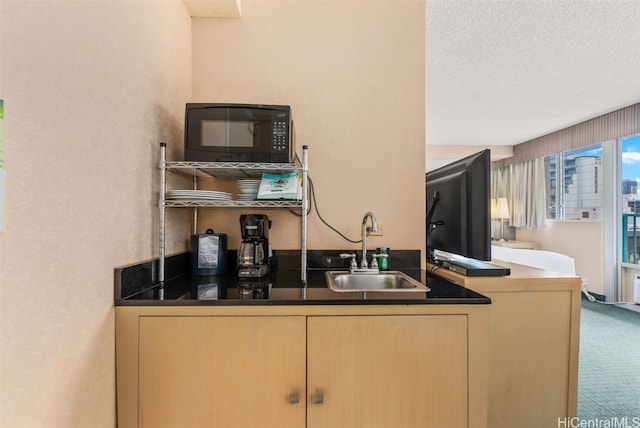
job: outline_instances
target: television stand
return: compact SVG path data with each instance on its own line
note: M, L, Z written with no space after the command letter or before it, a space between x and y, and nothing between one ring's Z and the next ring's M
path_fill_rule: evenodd
M510 269L501 266L478 260L465 258L466 259L459 258L455 258L449 260L442 265L452 271L466 276L475 277L506 276L510 275Z
M510 267L510 276L488 278L463 276L453 271L427 264L427 269L435 275L491 298L489 338L486 343L490 350L488 400L489 406L487 427L494 428L531 427L558 427L558 414L571 419L577 415L581 295L579 277L557 273L505 261L494 258L495 263Z

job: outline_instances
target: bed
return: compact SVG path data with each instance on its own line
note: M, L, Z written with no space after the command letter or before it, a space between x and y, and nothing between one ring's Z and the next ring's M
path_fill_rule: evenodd
M559 253L541 250L519 249L508 248L496 246L492 246L492 259L497 260L501 260L509 262L570 275L576 275L575 266L575 260L569 256Z

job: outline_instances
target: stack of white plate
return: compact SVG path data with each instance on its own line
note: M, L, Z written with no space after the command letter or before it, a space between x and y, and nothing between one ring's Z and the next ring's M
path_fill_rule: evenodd
M191 190L171 190L166 193L166 199L182 200L185 199L212 200L231 200L232 196L231 193L215 191Z
M246 179L244 180L238 180L236 185L238 189L237 201L254 201L257 197L261 180L252 180Z

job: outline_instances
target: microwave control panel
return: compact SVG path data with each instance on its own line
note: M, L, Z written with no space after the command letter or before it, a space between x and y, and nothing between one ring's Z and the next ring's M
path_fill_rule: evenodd
M288 150L287 139L288 141L288 123L285 121L273 121L272 142L272 152L287 152Z

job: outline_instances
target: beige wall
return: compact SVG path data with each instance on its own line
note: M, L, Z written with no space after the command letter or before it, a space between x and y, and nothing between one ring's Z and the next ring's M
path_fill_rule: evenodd
M398 249L424 249L424 61L424 1L329 2L317 1L243 1L241 20L193 19L193 101L288 104L292 106L297 133L298 146L309 145L310 174L314 183L320 213L327 221L354 240L360 239L362 216L371 210L384 225L385 236L369 238L370 248L383 245ZM266 213L273 219L271 237L274 249L300 249L299 218L289 213L271 210ZM210 227L229 234L231 248L239 247L239 210L209 211L201 217L200 230ZM308 246L312 249L343 248L359 248L359 244L349 244L320 223L314 211L309 218ZM211 188L224 188L217 184Z
M8 186L7 231L1 234L0 285L0 394L0 426L10 428L115 427L113 267L157 255L156 233L157 209L157 144L160 139L180 140L184 104L191 96L191 21L180 0L156 2L102 1L0 1L1 98L5 99L5 139ZM169 243L172 250L182 249L187 228L175 228Z
M310 145L312 174L322 215L355 239L359 238L359 222L365 210L373 210L385 225L387 236L371 245L385 244L397 248L423 248L424 227L424 2L245 2L241 21L198 19L191 33L191 21L179 0L156 2L95 1L89 2L1 1L0 6L0 89L6 105L5 136L8 179L8 230L0 235L0 427L115 427L113 323L113 267L157 255L157 147L159 140L169 141L170 158L181 156L183 103L191 100L290 103L295 111L299 143ZM298 220L287 213L274 213L273 245L277 248L299 248ZM188 212L169 210L168 253L185 250L189 232ZM323 248L347 246L322 228L314 214L310 220L310 248ZM213 213L230 231L237 228L237 213ZM268 48L275 42L284 42L281 51ZM197 95L191 98L191 79Z
M520 228L516 229L516 240L538 243L538 249L558 252L569 256L575 259L576 273L580 276L588 279L588 289L593 292L604 295L604 269L603 264L604 256L603 223L598 221L547 221L547 227L541 230Z

